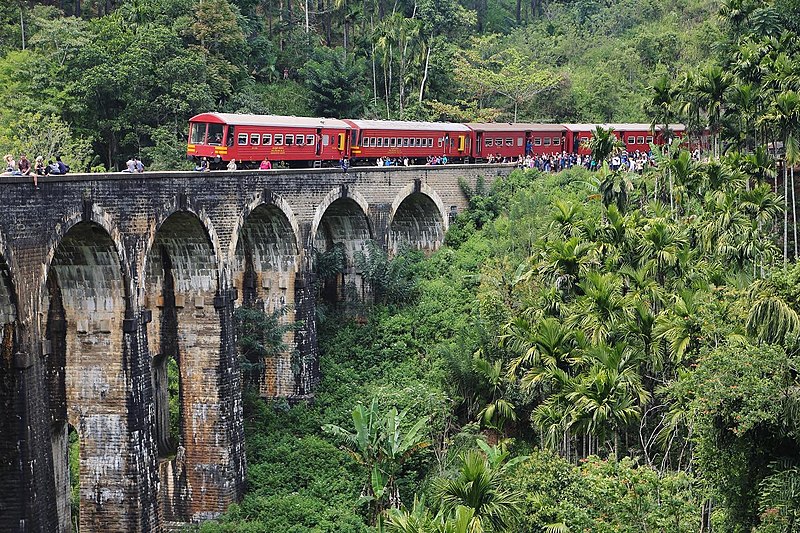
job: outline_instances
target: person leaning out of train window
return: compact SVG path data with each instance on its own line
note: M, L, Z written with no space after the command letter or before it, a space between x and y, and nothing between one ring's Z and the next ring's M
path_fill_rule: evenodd
M235 159L231 159L227 165L227 167L226 167L228 171L233 171L237 170L237 166L236 161Z
M268 170L272 169L272 165L270 161L265 157L260 164L259 169L262 170Z
M210 170L209 165L207 158L203 157L200 162L195 168L195 171L203 172L207 172Z

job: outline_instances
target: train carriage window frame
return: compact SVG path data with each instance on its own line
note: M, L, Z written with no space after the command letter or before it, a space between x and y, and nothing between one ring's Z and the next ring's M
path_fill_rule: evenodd
M486 137L485 140L485 146L488 147L492 147L493 145L493 139L488 137Z
M408 147L409 145L409 139L407 138L403 138L403 147Z
M219 146L223 144L223 135L224 125L216 123L208 123L208 127L206 136L207 144L215 145Z
M632 144L636 144L636 140L635 136L629 136L627 139L627 144L632 145Z
M237 139L237 144L241 146L244 146L248 144L248 134L246 133L239 133Z
M653 142L653 136L647 136L646 140L647 144L652 144Z
M389 139L390 142L389 147L393 148L396 147L396 139L392 137L392 138Z
M263 145L267 146L272 144L272 134L263 134L262 137L262 145Z
M640 145L644 144L645 140L645 137L643 136L638 136L637 139L637 144L641 144Z
M383 139L382 137L378 137L377 140L377 147L383 147Z
M306 145L311 146L312 146L315 144L314 135L306 135Z
M398 147L402 147L402 138L396 138L396 146Z
M330 135L328 134L324 134L322 137L322 145L325 146L329 146L330 144Z
M534 146L541 146L542 144L542 138L540 137L535 137L534 140Z
M389 147L389 138L383 138L383 146L385 147Z
M256 146L260 145L261 138L259 134L257 133L251 133L250 136L250 145L252 146Z
M299 134L297 135L296 136L296 145L299 146L303 146L305 145L304 140L304 135L300 134Z
M505 146L509 147L513 147L513 138L506 138L505 141Z
M293 146L294 144L294 135L292 134L287 134L286 133L284 142L285 146Z
M522 137L518 137L517 140L517 147L522 147L523 145L523 139Z
M443 147L444 140L442 139L444 138L438 138L438 147L441 148Z
M545 137L544 136L543 141L544 146L550 146L551 144L551 138L549 137Z
M205 139L208 125L208 123L192 123L190 139L191 144L204 144Z
M560 137L553 137L552 140L552 145L555 146L560 146L561 142L561 141Z
M433 138L428 138L428 147L432 148L433 146Z
M283 138L283 134L275 134L274 137L274 145L277 146L283 146L284 142Z

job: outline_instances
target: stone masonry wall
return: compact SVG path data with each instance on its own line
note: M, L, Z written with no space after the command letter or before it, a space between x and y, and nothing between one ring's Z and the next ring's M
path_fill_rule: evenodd
M299 370L286 379L286 361L275 365L273 394L299 398L310 396L317 378L312 249L318 231L354 250L367 236L385 247L399 240L436 245L436 236L447 227L451 213L467 207L457 181L462 177L473 186L480 175L489 183L512 170L506 166L450 166L443 167L353 168L348 173L318 170L72 175L40 179L40 191L25 179L0 177L0 256L7 297L0 290L0 317L5 333L0 359L0 424L0 531L56 531L65 528L64 470L59 455L65 444L64 426L54 427L63 412L81 436L81 520L84 531L160 531L169 517L162 493L179 468L186 479L174 513L181 519L198 521L218 514L243 494L245 466L239 377L232 318L234 306L240 304L245 281L242 257L251 254L255 284L267 307L294 301L294 317L303 323L291 342L299 350ZM181 361L183 436L188 445L182 459L159 460L153 357L161 351L160 314L165 281L158 275L162 248L172 260L175 329ZM282 222L261 227L262 232L247 230L248 216L263 204ZM358 220L343 220L336 208L325 216L328 206L347 198L348 213ZM60 292L62 310L51 308L51 295ZM175 212L191 226L168 222ZM402 239L390 233L395 215ZM270 241L248 245L253 239Z

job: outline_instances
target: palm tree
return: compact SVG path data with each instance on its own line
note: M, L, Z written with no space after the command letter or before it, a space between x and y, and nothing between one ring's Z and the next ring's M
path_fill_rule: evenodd
M473 370L480 378L484 392L484 406L478 413L478 419L483 427L489 428L503 434L505 424L509 421L515 421L517 417L514 404L506 398L506 381L504 377L501 359L491 362L481 356L479 351L473 359Z
M654 260L656 280L663 287L668 269L678 266L678 254L681 248L686 245L686 239L680 230L674 225L662 219L654 219L644 232L640 246L640 257L644 260Z
M434 484L435 492L440 499L442 510L446 513L454 513L460 506L473 510L469 528L470 533L480 533L486 531L499 533L511 531L523 509L523 496L507 487L504 467L492 465L486 455L472 449L461 456L461 465L458 478L450 480L437 480Z
M622 294L622 280L616 274L610 273L589 272L580 284L583 294L577 299L573 314L569 316L566 322L568 326L580 328L593 343L612 342L620 326L628 317L625 299Z
M656 339L666 341L670 356L676 364L680 364L687 354L694 353L700 348L700 338L703 333L702 319L699 315L701 306L695 297L695 292L690 289L684 289L679 291L670 307L657 318L654 331Z
M594 261L593 256L594 245L583 241L577 237L573 237L565 241L560 240L546 242L545 256L539 266L539 272L544 276L554 278L556 288L570 294L580 279Z
M698 79L696 89L700 98L700 102L708 117L708 126L713 138L714 157L719 158L720 154L719 138L719 134L721 127L721 120L723 108L727 93L732 83L731 77L719 66L714 65L708 67L702 71Z
M592 138L588 141L587 146L590 149L592 158L596 163L599 169L605 161L624 146L614 133L613 128L606 129L598 125L592 133Z
M573 405L573 416L575 428L595 435L605 440L610 431L613 435L615 456L619 457L619 433L641 416L641 407L649 400L649 394L642 384L638 368L640 363L634 351L626 349L622 344L611 346L600 344L589 350L588 355L592 362L588 372L578 377L574 389L565 396Z
M579 360L580 347L574 331L560 320L549 317L534 324L524 316L516 316L504 328L505 332L500 339L503 344L515 353L521 354L510 363L508 371L509 377L514 377L521 368L523 372L521 382L523 389L529 390L535 385L542 383L548 374L542 369L555 368L567 371Z

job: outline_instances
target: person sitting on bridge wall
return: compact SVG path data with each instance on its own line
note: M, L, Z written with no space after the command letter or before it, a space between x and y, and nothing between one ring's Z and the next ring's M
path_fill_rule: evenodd
M267 157L265 157L260 164L259 169L262 170L268 170L272 169L272 165L270 161L269 161Z
M22 154L18 163L18 170L20 175L24 176L28 176L31 172L31 165L25 154Z
M237 166L236 161L235 159L231 159L231 160L226 167L228 171L233 171L237 170Z
M207 158L203 157L200 162L198 166L196 166L194 170L196 171L203 172L207 172L210 170L209 165Z

